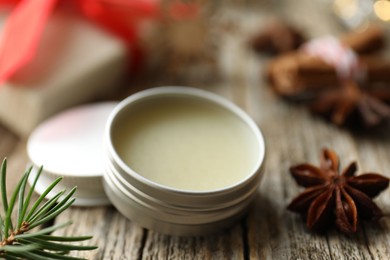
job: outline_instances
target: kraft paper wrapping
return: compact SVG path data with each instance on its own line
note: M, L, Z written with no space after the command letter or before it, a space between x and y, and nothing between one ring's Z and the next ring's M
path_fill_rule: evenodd
M64 12L56 12L51 17L46 27L36 56L33 61L20 71L7 82L0 87L0 122L8 127L23 137L27 136L41 121L67 108L101 97L119 87L119 83L126 69L126 62L128 58L124 44L92 24L74 15ZM5 14L0 19L4 25Z

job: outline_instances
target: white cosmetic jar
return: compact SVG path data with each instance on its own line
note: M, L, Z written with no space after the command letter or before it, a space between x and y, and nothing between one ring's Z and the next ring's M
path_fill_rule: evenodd
M106 167L104 175L104 189L111 202L123 215L143 227L167 234L176 235L202 235L216 232L231 225L246 212L255 196L263 172L265 156L265 145L263 136L255 122L241 109L229 101L219 96L206 91L187 87L159 87L142 91L130 96L117 105L109 117L104 137L107 156ZM128 160L121 147L128 142L127 138L133 138L133 130L142 133L155 132L162 134L153 125L147 131L141 128L145 117L150 117L151 112L154 116L149 121L158 120L163 121L165 126L175 128L175 123L165 123L164 115L174 116L176 121L185 120L182 125L190 127L192 118L212 117L201 126L203 130L197 130L195 122L194 130L187 133L195 139L204 136L210 138L209 133L223 129L234 135L225 139L221 130L221 137L217 134L214 139L223 140L210 148L217 149L222 146L221 154L229 150L229 143L235 144L230 151L235 151L240 144L241 137L252 146L245 151L244 157L238 151L236 155L241 158L255 158L244 162L242 166L245 171L231 174L230 183L218 185L230 179L221 172L213 172L193 177L195 171L185 170L194 165L183 165L188 157L196 157L191 154L181 158L183 151L177 151L177 165L183 168L175 168L175 157L169 157L165 155L179 150L181 143L172 144L147 136L137 143L150 143L149 151L142 151L139 160L135 159L134 164ZM147 176L138 165L139 161L145 161L143 165L153 173L153 169L167 168L167 177L159 176L160 180L156 180ZM204 153L194 150L199 148L200 139L193 144L189 141L183 140L183 146L190 146L189 150L203 158ZM227 122L240 124L247 129L242 131L246 136L235 136L240 135L240 131L231 133L235 126L228 126ZM210 166L216 167L214 161L225 160L223 156L208 155L210 160ZM240 163L244 160L226 160L227 170L235 167L234 162ZM173 172L181 169L178 176L168 178L170 168ZM168 167L163 158L173 158L173 166ZM202 167L198 170L204 169L207 173L208 161L201 161ZM173 183L177 178L185 180L178 186ZM167 137L176 138L177 135L168 130ZM214 142L212 136L204 145L208 145ZM206 187L201 185L215 182L214 186ZM187 184L193 186L187 187L179 187ZM140 153L135 151L130 149L130 153ZM224 122L223 117L229 118ZM195 107L187 109L190 105ZM212 119L214 111L216 116ZM206 128L210 125L210 131ZM162 149L159 153L155 151Z

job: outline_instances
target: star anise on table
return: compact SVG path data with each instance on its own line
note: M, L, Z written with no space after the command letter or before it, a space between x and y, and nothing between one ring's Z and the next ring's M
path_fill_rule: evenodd
M288 209L301 214L306 218L306 223L308 228L314 230L323 230L331 224L334 223L340 231L347 234L356 232L358 226L359 218L366 220L377 220L384 215L380 208L374 203L372 199L389 186L389 178L380 175L375 173L368 173L356 176L357 166L356 162L353 162L340 173L340 167L338 155L333 151L325 148L322 153L320 168L306 163L291 167L290 172L297 184L306 188L306 190L300 194L288 205Z
M357 123L357 122L366 127L375 127L390 119L390 105L386 102L390 102L390 88L361 88L355 81L347 81L339 87L326 90L316 95L311 105L311 109L315 112L325 115L330 118L331 121L337 125L343 125L347 122Z
M298 49L300 45L304 42L306 37L301 31L285 21L278 20L274 20L266 24L265 28L258 33L251 39L250 43L253 49L260 53L267 53L271 55L279 54L291 51Z

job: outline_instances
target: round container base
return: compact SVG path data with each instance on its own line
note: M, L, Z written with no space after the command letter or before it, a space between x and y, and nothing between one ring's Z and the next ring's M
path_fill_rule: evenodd
M199 236L218 232L231 226L240 218L245 215L255 196L257 188L263 174L265 154L265 146L263 137L256 123L242 110L229 101L209 92L191 88L181 87L162 87L143 91L129 97L120 103L113 111L108 120L105 136L106 158L106 167L103 179L103 187L107 196L118 211L138 225L165 234L180 236ZM180 125L189 124L187 118L201 118L194 121L195 125L200 124L206 133L211 128L203 127L203 117L207 118L214 108L216 112L211 119L219 123L224 129L231 124L242 126L235 134L230 133L215 144L221 144L229 138L235 140L239 137L247 137L251 144L244 149L242 154L253 155L253 160L247 161L249 167L235 170L232 174L235 178L237 173L243 173L240 178L229 184L224 184L226 178L224 166L210 170L210 176L203 174L203 179L192 179L184 177L198 176L203 167L197 168L193 163L189 163L184 167L179 169L175 176L180 176L183 183L205 183L211 181L223 184L219 188L213 187L202 189L196 186L188 188L168 185L164 182L149 179L138 173L123 160L119 144L125 144L129 133L135 130L135 126L144 124L144 119L154 120L156 110L161 109L170 115L176 115L177 110L183 108L183 117L172 117ZM165 165L165 161L152 160L159 157L162 152L158 152L156 157L151 156L149 151L156 151L152 144L140 158L145 159L144 163L151 163L155 166ZM183 138L191 139L193 137L205 138L206 142L212 142L213 138L222 134L218 129L213 136L197 136L196 127L191 129L185 128ZM203 162L203 159L196 160L192 156L194 152L203 153L208 146L191 146L190 142L187 147L193 147L192 153L185 154L183 158L191 158L200 165L207 167L209 162ZM207 111L198 115L191 112L205 107ZM221 164L226 164L231 156L227 156L220 160ZM171 176L169 171L175 167L175 161L169 161L173 164L164 177ZM164 135L157 138L150 137L150 141L164 139ZM180 143L180 140L168 139L168 143ZM167 103L177 105L164 110ZM225 148L236 149L235 144L230 144ZM195 172L189 171L187 167L196 167ZM221 151L215 151L208 158L212 159L214 155ZM226 121L218 119L226 116L230 119ZM180 156L173 155L174 160L179 160ZM168 129L169 133L177 133L173 130ZM169 150L176 151L169 144ZM132 117L140 114L142 118ZM173 176L170 181L176 182ZM164 118L163 114L157 118ZM186 112L187 106L191 108Z
M112 203L119 212L133 222L142 227L148 229L164 234L178 236L197 236L208 235L219 232L230 227L240 219L246 215L253 199L251 199L245 209L240 211L236 214L220 221L208 223L196 224L181 224L163 221L155 217L148 215L142 213L142 210L137 209L137 205L129 206L130 200L122 197L117 190L114 190L109 186L113 184L107 184L107 180L104 178L103 186L108 197L112 202Z

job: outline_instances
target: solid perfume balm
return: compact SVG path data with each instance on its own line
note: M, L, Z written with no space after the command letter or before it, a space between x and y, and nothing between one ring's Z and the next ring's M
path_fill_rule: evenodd
M142 176L152 181L165 186L182 190L199 191L209 191L231 186L243 179L253 172L258 156L258 147L254 144L255 136L252 130L239 118L224 108L216 106L208 101L190 100L184 100L180 97L171 97L159 100L150 100L134 106L124 121L120 123L113 134L113 143L120 157L129 167Z
M186 87L162 87L142 91L131 96L120 103L111 114L107 124L105 138L107 158L104 179L104 188L113 205L123 214L140 225L164 233L179 235L196 235L214 232L228 226L245 213L255 196L262 174L265 156L265 147L262 135L256 124L246 113L229 101L209 92Z

